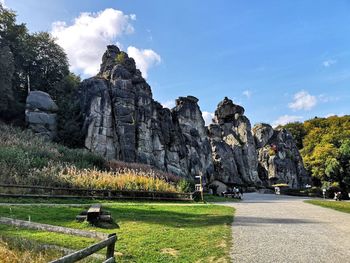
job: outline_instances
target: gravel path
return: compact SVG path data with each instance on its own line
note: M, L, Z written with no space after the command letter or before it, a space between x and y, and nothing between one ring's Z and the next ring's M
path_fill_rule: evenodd
M304 203L302 198L286 196L279 196L267 194L254 194L244 194L244 201L238 203L222 204L235 207L237 209L233 226L233 243L232 254L233 262L271 262L275 263L280 262L350 262L350 214L344 213L310 204Z

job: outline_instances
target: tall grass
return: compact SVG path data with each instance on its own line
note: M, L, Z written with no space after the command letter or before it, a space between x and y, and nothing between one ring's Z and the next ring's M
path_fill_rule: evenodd
M181 177L175 175L170 173L164 172L154 168L155 167L146 164L136 163L128 163L120 161L114 160L110 161L107 165L109 169L109 170L120 173L129 172L131 169L131 171L135 171L137 173L143 173L156 178L165 180L167 182L171 182L177 184L181 179Z
M114 172L101 171L94 169L78 169L75 167L67 167L60 172L59 177L68 182L74 187L80 188L101 189L122 190L145 191L174 192L177 190L175 186L163 180L158 178L151 172L136 171L131 169L123 169L122 171Z
M0 183L65 187L103 189L147 191L156 191L169 192L182 191L181 187L177 190L176 185L181 181L179 177L157 170L150 166L141 164L113 161L106 163L102 157L81 149L70 149L64 146L58 144L45 141L28 131L23 131L17 128L0 123Z
M31 241L27 241L22 239L10 240L11 241L6 240L6 241L0 238L0 262L3 263L44 263L59 257L63 255L55 251L51 250L43 250L42 248L35 245Z

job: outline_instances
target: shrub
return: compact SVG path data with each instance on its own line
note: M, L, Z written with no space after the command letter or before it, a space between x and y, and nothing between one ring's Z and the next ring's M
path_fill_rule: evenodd
M276 151L272 148L271 147L268 151L269 156L275 156L276 155Z
M195 182L184 179L180 179L178 183L177 184L177 188L179 192L193 192L194 190L194 183Z
M121 64L125 61L125 54L121 52L122 53L119 53L116 57L116 61Z

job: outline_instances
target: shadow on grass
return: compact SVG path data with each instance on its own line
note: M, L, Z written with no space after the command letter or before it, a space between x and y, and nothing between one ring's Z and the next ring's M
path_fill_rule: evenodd
M130 221L147 223L154 224L165 225L171 227L179 227L194 228L198 227L219 225L232 223L232 216L216 214L185 212L164 210L142 209L118 208L113 209L109 208L113 216L116 221Z
M198 227L219 225L232 223L232 215L220 214L220 210L214 211L208 207L205 206L189 207L184 206L175 208L170 206L165 207L157 206L117 206L115 207L107 205L103 207L110 212L115 222L129 222L127 221L153 224L164 225L170 227L177 227L194 228ZM75 216L79 214L85 208L81 207L11 207L11 211L9 207L0 207L0 215L17 219L27 220L30 215L32 222L46 223L55 225L66 226L75 221ZM109 229L114 229L118 228L117 224L109 227L102 227Z
M98 222L94 224L91 225L98 228L107 229L118 229L120 228L118 224L117 223L113 221L114 222Z

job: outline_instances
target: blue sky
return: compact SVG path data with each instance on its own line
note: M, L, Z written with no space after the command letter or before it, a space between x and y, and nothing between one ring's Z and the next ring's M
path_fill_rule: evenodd
M25 0L5 0L5 5L17 11L19 22L25 22L31 31L52 31L59 39L59 43L67 48L73 71L86 76L91 75L99 61L99 56L104 50L105 43L116 43L135 56L138 64L152 87L154 98L164 104L169 105L179 96L193 95L199 98L200 107L207 118L214 111L218 102L227 96L244 107L252 123L263 122L274 124L281 123L291 120L303 120L317 116L321 117L333 114L341 115L349 114L350 84L350 1L314 1L310 0L288 1L238 1L230 0L206 1L188 0L166 1L135 1L49 0L45 1ZM85 21L87 26L79 26L80 21Z

